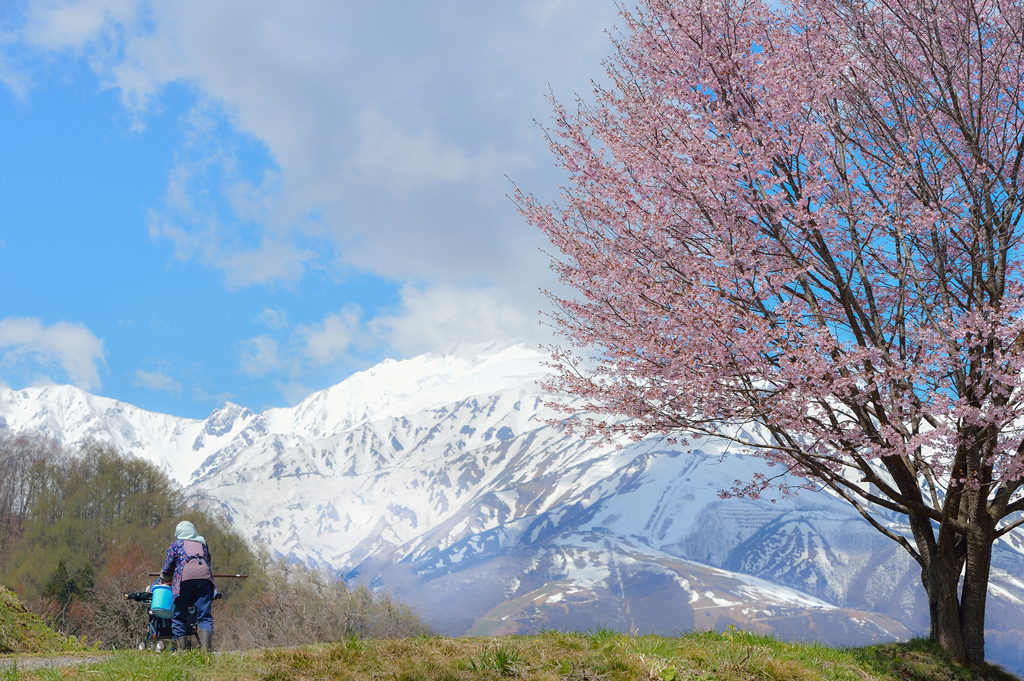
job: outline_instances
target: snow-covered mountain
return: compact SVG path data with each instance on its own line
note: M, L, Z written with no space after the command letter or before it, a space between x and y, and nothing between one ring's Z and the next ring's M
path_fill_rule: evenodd
M94 395L69 385L54 385L16 390L0 387L0 422L15 430L38 430L66 444L78 444L94 438L153 462L186 487L208 458L246 441L240 434L293 435L311 442L340 433L366 422L441 406L471 395L488 394L531 382L544 375L537 352L518 346L497 354L488 353L486 346L477 354L457 353L424 356L401 362L387 360L332 387L313 394L291 409L271 409L260 415L229 402L202 421L145 411L127 403Z
M731 453L726 443L704 439L686 450L657 438L617 445L586 442L551 424L561 418L538 383L546 374L543 354L519 345L502 351L456 352L381 364L311 396L292 408L255 413L230 403L201 421L156 414L65 386L0 391L0 416L10 428L42 430L68 444L91 438L112 443L162 466L194 495L219 505L243 534L292 559L339 570L348 577L388 588L447 633L497 633L602 623L626 629L669 632L731 624L797 638L821 638L836 643L861 643L927 631L927 608L917 569L902 549L870 528L849 506L827 495L808 493L776 502L720 499L717 491L766 468L761 460ZM1024 630L1024 544L1013 535L996 548L989 615L991 626L1013 641L1013 631Z

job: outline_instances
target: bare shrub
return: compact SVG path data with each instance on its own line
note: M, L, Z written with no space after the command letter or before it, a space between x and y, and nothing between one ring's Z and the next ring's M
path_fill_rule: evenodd
M36 597L26 602L25 605L27 610L39 616L48 627L66 635L68 629L66 617L67 609L59 600L53 597Z
M81 610L68 613L68 620L73 629L90 640L118 648L129 648L134 646L148 630L148 606L124 599L124 594L145 590L152 579L147 576L147 553L137 545L128 544L120 547L112 547L108 552L105 566L97 580L89 601L76 601Z
M27 608L41 617L48 626L65 635L83 636L91 643L98 643L104 647L132 648L148 631L148 608L141 604L123 599L125 593L144 590L150 581L147 575L147 553L137 545L129 543L122 546L111 546L107 553L105 565L94 585L77 597L65 600L57 596L43 596L32 599L27 603Z
M349 589L345 582L324 571L288 564L283 561L267 562L260 583L251 584L250 598L239 608L218 618L219 647L234 649L289 646L342 640L347 637L374 638L396 638L426 633L432 631L406 606L395 602L386 594L374 594L364 587Z

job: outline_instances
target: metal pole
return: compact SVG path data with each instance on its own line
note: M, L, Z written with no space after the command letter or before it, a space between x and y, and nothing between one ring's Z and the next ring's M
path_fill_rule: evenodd
M232 578L247 579L249 575L245 574L213 574L212 577L217 578ZM153 577L157 577L161 576L161 573L157 572L149 572L147 576Z

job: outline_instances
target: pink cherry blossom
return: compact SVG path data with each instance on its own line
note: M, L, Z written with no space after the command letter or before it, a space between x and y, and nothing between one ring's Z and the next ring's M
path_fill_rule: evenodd
M579 297L557 297L554 320L570 347L552 349L559 372L551 387L585 398L575 425L584 435L726 437L791 474L740 481L726 493L756 496L773 487L788 491L795 479L840 496L919 561L931 608L932 636L958 661L976 665L984 660L984 613L992 544L1024 520L1024 282L1020 244L1024 189L1024 16L1020 0L797 0L778 11L759 0L645 0L639 10L622 13L623 27L607 66L610 85L572 111L554 100L555 124L549 132L551 149L570 180L557 204L545 205L517 191L521 212L546 234L557 251L551 266ZM879 518L879 511L904 515L910 531L901 533Z

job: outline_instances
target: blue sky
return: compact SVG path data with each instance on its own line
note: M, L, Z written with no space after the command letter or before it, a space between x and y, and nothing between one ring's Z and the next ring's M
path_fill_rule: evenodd
M0 21L0 384L13 388L66 382L152 410L200 418L228 400L256 409L288 405L386 357L403 358L461 343L545 342L537 314L546 304L538 289L553 287L542 238L515 213L507 177L541 197L554 197L559 179L536 121L549 121L548 87L564 101L588 92L612 46L605 32L617 21L612 0L524 0L513 2L378 0L374 3L310 0L288 2L168 0L41 0L4 4Z

